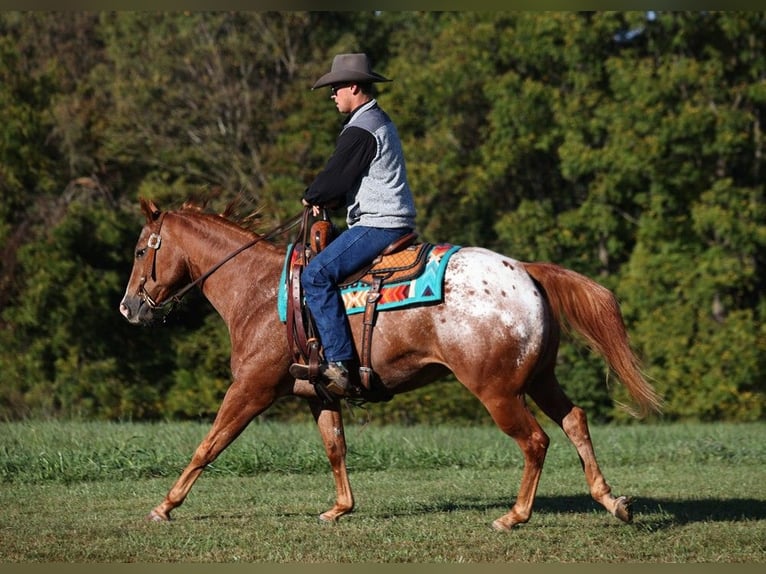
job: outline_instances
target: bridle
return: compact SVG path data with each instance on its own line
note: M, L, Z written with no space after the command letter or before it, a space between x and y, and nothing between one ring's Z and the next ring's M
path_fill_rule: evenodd
M223 265L244 251L252 247L263 240L267 240L290 230L304 219L305 210L282 223L263 235L258 236L230 253L200 276L175 292L163 301L158 302L145 290L146 276L142 276L138 289L137 294L146 305L154 310L161 310L169 306L168 312L172 309L172 305L178 304L189 291L203 282ZM159 217L157 230L150 234L146 247L151 250L151 280L156 281L156 255L162 244L161 229L167 212L163 212Z

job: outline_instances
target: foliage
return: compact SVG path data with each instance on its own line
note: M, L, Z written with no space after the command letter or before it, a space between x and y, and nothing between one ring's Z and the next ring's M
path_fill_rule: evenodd
M117 311L139 225L137 196L152 197L168 207L196 197L221 207L236 198L259 208L267 226L296 213L301 193L331 152L342 121L324 92L309 89L337 52L368 51L377 69L395 81L380 85L380 100L395 120L404 144L423 239L485 246L524 260L551 260L592 277L618 294L634 346L666 401L666 419L764 420L766 392L764 132L766 109L766 14L759 12L0 12L0 417L37 415L113 419L210 418L228 384L228 342L225 327L204 299L192 299L158 328L129 328ZM451 378L358 414L393 423L487 420L480 403ZM558 374L566 391L598 421L626 420L614 401L625 397L599 361L576 341L563 344ZM293 420L309 415L293 400L278 403L264 418Z

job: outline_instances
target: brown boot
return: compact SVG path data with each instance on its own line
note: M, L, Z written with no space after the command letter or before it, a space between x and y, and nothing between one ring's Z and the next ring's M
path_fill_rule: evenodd
M350 385L350 377L349 370L344 361L336 361L320 365L320 373L326 381L326 388L332 393L339 396L345 396L348 392Z
M325 382L326 388L333 394L337 396L346 396L352 385L352 380L357 380L359 375L355 376L358 371L354 371L355 367L355 361L334 361L327 363L323 363L319 365L319 373L321 377ZM289 371L292 376L298 379L309 380L309 369L308 365L297 363L293 363L290 367Z

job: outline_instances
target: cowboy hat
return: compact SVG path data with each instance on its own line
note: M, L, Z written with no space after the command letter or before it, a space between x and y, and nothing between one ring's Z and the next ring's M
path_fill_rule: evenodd
M392 81L371 70L369 59L365 53L337 54L333 60L330 72L324 75L317 80L312 87L312 90L321 87L334 84L348 82L366 83L375 82L388 82Z

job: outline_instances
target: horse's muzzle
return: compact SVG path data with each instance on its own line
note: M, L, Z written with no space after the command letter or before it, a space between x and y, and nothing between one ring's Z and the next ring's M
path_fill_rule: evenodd
M144 325L152 323L155 319L154 312L152 308L139 296L130 296L126 295L121 302L119 308L120 312L129 323L136 325Z

